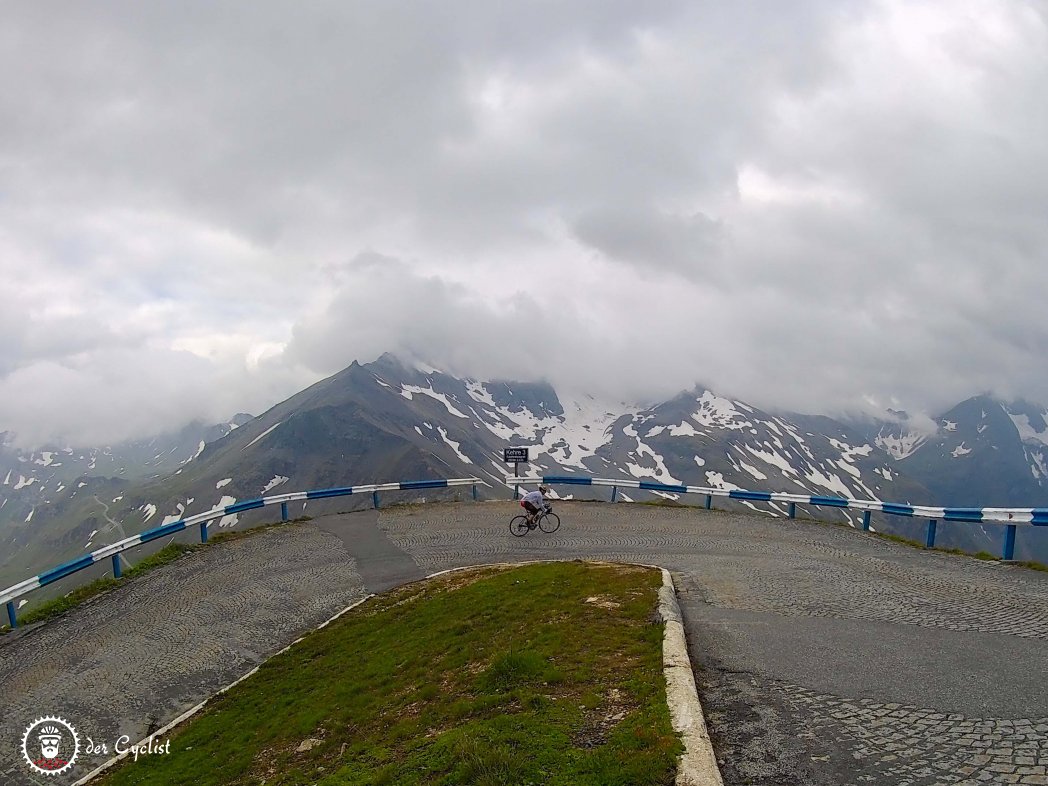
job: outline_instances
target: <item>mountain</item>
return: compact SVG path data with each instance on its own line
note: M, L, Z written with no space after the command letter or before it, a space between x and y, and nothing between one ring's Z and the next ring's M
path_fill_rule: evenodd
M219 439L253 418L248 414L239 414L222 424L191 423L177 431L141 440L133 440L102 447L76 448L65 446L45 446L29 452L12 446L7 432L0 435L0 584L10 584L5 579L15 574L17 580L64 559L136 532L136 522L114 520L109 510L118 509L125 491L148 478L157 479L173 474L198 457L206 444Z
M924 493L915 493L907 502L964 507L1043 507L1048 505L1048 409L1024 401L1004 402L982 394L960 403L936 418L930 425L915 425L905 413L891 412L891 420L858 421L850 424L865 439L882 448L896 460L893 469L924 488Z
M886 413L885 419L848 421L819 416L767 412L699 386L655 405L609 401L554 390L548 383L462 379L386 355L369 364L355 363L254 418L206 438L192 429L176 438L149 440L106 452L51 451L2 456L10 482L0 487L0 514L9 507L14 514L0 519L0 585L129 534L219 506L280 492L398 480L475 476L486 482L485 496L509 496L503 477L513 469L501 461L504 446L530 446L532 472L657 481L719 488L782 491L953 506L1048 506L1048 412L1028 403L1003 404L987 397L969 399L920 429L903 413ZM998 552L1001 528L960 525L939 528L942 545ZM369 496L293 503L292 516L371 505ZM875 516L876 527L919 538L924 522ZM862 519L853 510L819 509L803 512L853 526ZM275 518L271 509L224 517L218 528ZM785 506L719 501L718 506L745 506L770 515L785 515ZM1035 539L1021 536L1016 556L1045 558ZM85 473L90 464L119 469L105 477ZM677 495L631 491L626 501ZM461 490L425 491L426 498L452 496Z

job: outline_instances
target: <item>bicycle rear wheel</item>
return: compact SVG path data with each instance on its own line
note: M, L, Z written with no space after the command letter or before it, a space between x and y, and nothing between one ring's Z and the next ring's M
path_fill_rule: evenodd
M560 527L560 520L558 515L554 513L547 513L539 519L539 528L545 533L553 533Z
M511 533L515 536L520 537L526 535L529 530L526 516L521 515L515 517L511 520L509 525Z

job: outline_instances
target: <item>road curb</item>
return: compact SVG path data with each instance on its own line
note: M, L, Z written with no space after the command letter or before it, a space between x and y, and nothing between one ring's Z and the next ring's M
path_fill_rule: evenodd
M682 615L670 572L662 567L663 585L660 591L659 613L665 624L663 644L663 663L667 686L667 701L670 711L673 728L680 736L685 749L679 760L675 786L724 786L717 764L699 700L692 667L688 653Z
M662 566L639 563L621 563L596 560L555 560L546 559L517 562L502 562L465 566L435 572L408 584L427 581L452 573L497 567L513 568L526 565L581 561L591 564L621 565L628 564L661 570L664 585L660 588L658 613L665 625L663 643L663 664L667 687L667 699L674 731L680 735L686 751L678 759L678 770L675 780L676 786L723 786L699 701L687 647L682 618L671 574ZM141 740L137 746L144 746L150 741L170 732L195 715L216 698L258 672L262 664L284 653L313 633L323 628L375 596L367 593L310 631L303 634L231 683L217 691L161 728ZM83 786L127 757L129 751L111 758L75 782L72 786Z
M217 691L161 728L139 741L134 747L144 748L153 740L173 730L196 714L216 698L258 672L263 664L284 653L313 633L322 629L350 611L376 596L370 593L346 607L311 630L298 637L292 642L270 656L237 679ZM130 750L111 758L84 776L74 782L72 786L83 786L130 755Z

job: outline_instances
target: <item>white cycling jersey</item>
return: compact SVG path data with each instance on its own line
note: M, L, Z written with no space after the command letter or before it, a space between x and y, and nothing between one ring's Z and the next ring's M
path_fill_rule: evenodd
M527 493L522 497L522 501L534 506L539 509L543 508L546 503L545 499L538 490Z

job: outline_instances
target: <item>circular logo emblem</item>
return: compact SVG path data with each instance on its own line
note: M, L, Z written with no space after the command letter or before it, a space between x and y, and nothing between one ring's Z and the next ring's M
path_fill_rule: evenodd
M62 718L54 716L47 716L38 719L28 726L22 738L21 750L26 763L36 772L46 775L57 775L67 771L72 767L79 753L79 738L73 726Z

